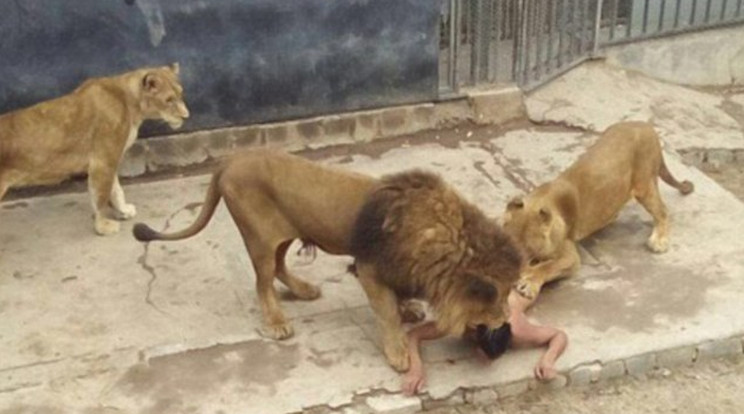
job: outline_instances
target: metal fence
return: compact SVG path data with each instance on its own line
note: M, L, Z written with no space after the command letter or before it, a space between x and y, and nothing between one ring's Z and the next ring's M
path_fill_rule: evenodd
M440 95L457 94L462 86L475 86L505 82L515 82L527 90L544 83L579 63L594 56L605 46L698 30L744 23L744 0L442 0L440 36Z

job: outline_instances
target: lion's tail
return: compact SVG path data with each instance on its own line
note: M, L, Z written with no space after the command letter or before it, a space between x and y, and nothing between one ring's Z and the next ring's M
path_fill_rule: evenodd
M190 237L203 230L210 220L221 198L218 182L221 175L221 171L217 171L213 176L210 184L200 213L196 220L187 228L173 233L161 233L156 231L144 223L137 223L133 229L133 235L139 241L147 242L154 240L179 240Z
M687 180L680 182L675 178L668 169L662 155L661 164L659 170L659 175L662 180L669 185L677 189L681 194L686 195L692 193L694 189L693 183Z

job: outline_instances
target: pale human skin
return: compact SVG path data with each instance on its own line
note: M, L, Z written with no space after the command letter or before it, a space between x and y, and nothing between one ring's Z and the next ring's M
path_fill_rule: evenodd
M539 347L547 346L546 350L541 356L534 368L534 375L539 380L547 381L556 377L555 361L563 354L568 342L567 335L563 331L553 327L536 325L529 322L524 312L534 301L524 297L515 291L512 291L508 299L509 315L508 321L511 327L511 340L509 346L515 348ZM420 353L420 341L440 338L445 335L437 330L435 322L426 322L408 331L410 367L403 379L402 390L405 395L414 395L422 390L426 383L426 377ZM489 361L480 349L476 349L484 359Z

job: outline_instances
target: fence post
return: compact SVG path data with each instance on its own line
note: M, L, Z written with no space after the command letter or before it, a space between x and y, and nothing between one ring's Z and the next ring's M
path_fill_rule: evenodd
M458 66L459 56L458 51L460 40L461 23L460 18L460 0L450 0L449 11L450 17L449 52L449 68L448 78L452 92L456 94L459 92L459 79Z
M597 0L597 4L595 20L595 26L592 53L592 57L598 56L600 43L600 35L601 23L603 4L604 4L603 0Z

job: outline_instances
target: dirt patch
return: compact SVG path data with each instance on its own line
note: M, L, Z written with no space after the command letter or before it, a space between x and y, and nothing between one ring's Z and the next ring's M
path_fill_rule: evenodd
M660 369L640 378L622 377L614 381L586 386L555 390L540 390L502 400L498 404L480 405L464 405L428 411L429 414L593 414L650 414L665 413L688 414L720 414L739 413L744 405L744 395L741 391L741 385L744 380L744 359L740 357L735 359L719 360L673 369Z

